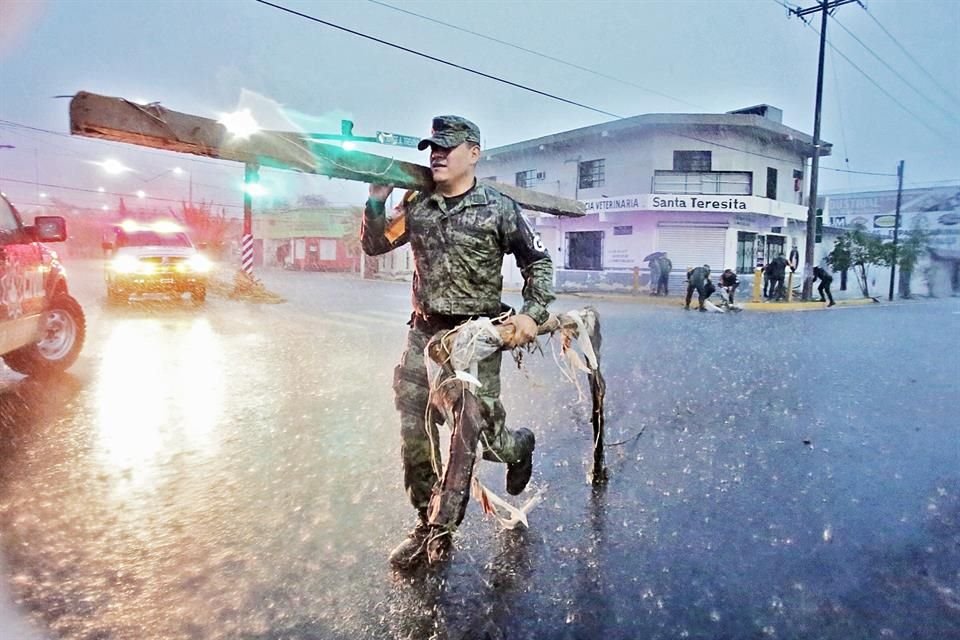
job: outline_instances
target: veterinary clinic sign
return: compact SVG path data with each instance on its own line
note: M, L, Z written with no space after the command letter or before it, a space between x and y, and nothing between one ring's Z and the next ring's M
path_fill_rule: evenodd
M628 195L587 200L583 201L586 213L608 213L659 210L682 211L722 211L729 212L749 210L749 197L661 194L643 194L641 195Z
M650 209L665 209L675 211L745 211L749 209L746 197L726 196L680 195L651 195L650 200Z
M635 194L586 200L582 200L586 214L665 210L674 211L691 211L744 212L763 213L785 215L782 211L775 212L770 209L787 209L796 208L805 212L805 208L776 201L749 196L699 195L680 194Z
M806 220L806 207L790 203L753 196L671 194L633 194L580 201L584 204L586 214L600 214L602 220L606 214L638 212L697 212L759 214L781 218Z

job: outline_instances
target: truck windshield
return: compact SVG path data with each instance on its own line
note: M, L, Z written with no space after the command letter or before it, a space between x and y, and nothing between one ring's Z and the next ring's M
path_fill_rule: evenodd
M120 230L117 234L116 247L155 246L192 247L192 245L188 237L183 233L160 233L155 231L147 230L129 232Z

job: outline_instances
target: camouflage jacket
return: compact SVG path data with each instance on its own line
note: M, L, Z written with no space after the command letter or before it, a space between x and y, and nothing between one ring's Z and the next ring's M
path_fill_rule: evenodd
M380 255L409 242L414 256L413 303L415 311L422 316L443 315L497 315L500 311L502 288L502 267L504 254L513 254L524 278L522 293L524 304L520 312L529 315L539 324L545 322L549 314L547 307L555 298L552 285L553 267L548 253L515 202L490 186L478 182L457 204L448 210L442 195L422 192L404 200L399 214L404 216L402 231L388 238L384 203L368 199L363 218L361 245L367 255Z

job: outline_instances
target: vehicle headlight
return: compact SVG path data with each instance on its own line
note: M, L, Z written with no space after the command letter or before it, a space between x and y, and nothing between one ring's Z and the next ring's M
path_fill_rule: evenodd
M197 254L190 257L187 262L189 270L198 273L206 273L210 271L213 265L211 261L206 257L199 254Z
M124 273L124 274L136 272L140 266L140 261L131 256L121 255L112 260L110 264L112 270L118 273Z

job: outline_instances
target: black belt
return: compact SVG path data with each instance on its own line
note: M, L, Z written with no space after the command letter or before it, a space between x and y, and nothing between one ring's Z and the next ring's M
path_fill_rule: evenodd
M414 312L411 316L411 320L408 324L418 330L431 335L443 331L448 331L469 320L476 318L480 316L433 314L426 316Z

